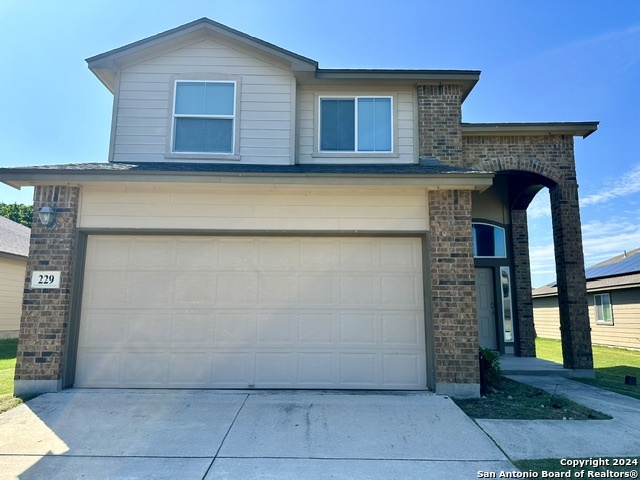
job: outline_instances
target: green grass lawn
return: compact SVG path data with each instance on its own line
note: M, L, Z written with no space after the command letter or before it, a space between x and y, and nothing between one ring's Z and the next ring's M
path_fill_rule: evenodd
M13 385L17 346L17 339L0 339L0 413L1 413L23 402L22 400L13 396Z
M634 376L640 383L640 351L629 350L593 345L594 366L596 379L574 379L582 382L632 397L640 399L640 385L633 386L625 384L625 375ZM537 357L549 360L562 364L562 353L561 342L557 340L538 338L536 341Z

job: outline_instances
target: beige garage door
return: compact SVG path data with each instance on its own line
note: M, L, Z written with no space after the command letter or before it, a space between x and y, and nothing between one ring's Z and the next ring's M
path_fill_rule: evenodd
M279 388L426 389L426 371L421 256L421 241L416 238L372 238L113 236L89 236L87 247L75 387L159 388Z

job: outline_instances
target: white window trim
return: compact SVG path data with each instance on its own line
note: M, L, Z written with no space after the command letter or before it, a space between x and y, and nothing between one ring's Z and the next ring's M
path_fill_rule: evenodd
M346 94L334 95L319 95L317 98L317 112L316 145L314 149L314 156L331 157L360 156L391 157L397 156L396 149L396 133L395 128L396 106L395 95L350 95ZM391 105L391 117L390 121L391 137L391 149L387 151L361 151L357 150L358 142L358 116L357 99L368 99L370 98L390 99ZM321 141L322 100L341 100L343 99L353 99L355 103L354 122L354 144L355 150L347 150L341 151L333 150L325 151L320 149Z
M168 130L165 158L169 159L184 160L222 160L226 161L231 160L240 160L239 149L240 112L239 103L241 87L241 82L239 78L234 76L203 74L193 74L186 76L172 77L169 107L170 111L168 117ZM178 152L174 151L175 129L175 119L180 117L185 118L231 118L233 122L232 147L232 152ZM178 83L234 83L234 112L233 116L223 115L203 115L175 114L176 92Z
M594 294L594 311L596 324L601 325L614 325L613 311L613 307L610 293L602 293L600 294ZM603 318L598 319L598 308L596 302L596 297L604 297L604 296L608 297L608 300L610 311L611 320L606 320Z

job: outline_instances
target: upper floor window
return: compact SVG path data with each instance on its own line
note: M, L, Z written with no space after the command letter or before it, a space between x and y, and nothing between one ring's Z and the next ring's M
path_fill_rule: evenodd
M473 235L474 257L491 257L506 258L506 252L505 231L503 228L488 224L478 223L473 223Z
M175 89L173 136L173 152L180 153L198 153L231 154L234 150L234 146L236 115L235 109L236 83L225 81L177 81Z
M594 297L595 314L596 318L596 323L607 324L613 324L612 312L612 308L611 301L609 292L604 294L595 294Z
M320 116L319 143L321 152L392 152L393 148L392 141L392 97L344 97L326 98L320 98Z

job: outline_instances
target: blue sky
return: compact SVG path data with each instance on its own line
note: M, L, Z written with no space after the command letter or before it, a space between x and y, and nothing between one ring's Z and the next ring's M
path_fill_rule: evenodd
M463 122L489 122L601 121L599 131L585 139L575 140L586 265L591 264L640 246L640 160L635 141L640 135L640 3L636 0L598 0L459 0L455 2L404 0L384 1L368 0L147 0L1 0L0 5L0 89L4 94L0 124L0 165L9 166L106 161L110 129L112 96L86 67L85 59L205 16L256 37L320 62L320 68L481 69L481 80L463 105ZM555 279L548 193L544 191L537 195L529 210L531 256L534 287ZM0 202L31 203L31 194L0 185Z

